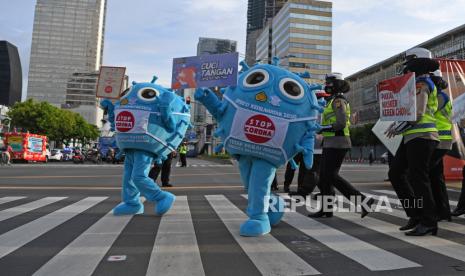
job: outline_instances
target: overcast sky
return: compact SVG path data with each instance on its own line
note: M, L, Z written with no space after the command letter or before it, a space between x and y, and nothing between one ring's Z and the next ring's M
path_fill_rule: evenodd
M104 57L104 65L126 66L130 79L137 81L150 81L154 74L158 75L162 84L169 85L171 81L172 58L195 55L198 37L211 37L237 40L240 54L245 53L247 0L108 0ZM341 72L346 76L465 23L463 12L465 8L465 0L333 0L333 70ZM33 23L35 0L0 0L0 40L8 40L17 46L20 52L26 87Z

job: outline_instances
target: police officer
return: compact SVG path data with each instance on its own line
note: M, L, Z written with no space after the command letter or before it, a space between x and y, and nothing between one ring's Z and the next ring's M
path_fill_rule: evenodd
M349 92L350 88L349 83L342 78L342 74L338 73L332 73L326 76L325 83L325 92L332 95L327 104L322 115L322 124L323 146L322 158L320 166L320 178L321 196L328 197L334 196L333 187L337 189L347 198L353 196L357 196L365 202L365 197L348 182L338 174L341 167L344 157L351 147L350 132L349 133L350 120L350 106L343 94ZM331 210L326 210L322 209L315 213L309 214L309 217L332 217L333 213ZM362 217L366 216L370 210L362 206ZM371 197L365 204L370 207L374 201Z
M179 152L181 164L181 167L187 167L187 162L186 157L188 149L187 144L188 143L184 142L180 145L179 150Z
M407 51L404 73L414 72L416 77L416 94L417 120L410 122L396 122L385 132L389 138L399 134L403 134L403 140L393 159L389 172L389 178L396 193L401 201L409 219L408 223L398 230L412 230L405 235L414 236L421 236L429 234L437 235L437 219L436 205L433 198L429 173L430 166L433 153L439 142L439 137L437 129L435 115L438 106L437 93L436 87L432 81L429 74L439 68L439 63L433 59L430 51L423 48L415 48Z
M437 70L430 76L437 89L438 101L438 109L435 114L437 128L440 142L432 155L429 174L430 178L433 197L436 205L438 220L446 220L451 221L451 216L449 200L445 182L443 162L443 158L448 151L452 149L452 124L451 120L452 112L452 104L449 95L444 90L448 88L448 83L442 78L441 70Z

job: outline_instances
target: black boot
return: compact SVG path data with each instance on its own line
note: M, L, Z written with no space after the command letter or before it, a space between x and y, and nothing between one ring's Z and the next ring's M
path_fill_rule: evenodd
M465 214L465 207L460 208L458 207L454 209L451 213L451 215L457 217L462 215Z
M426 226L420 223L414 229L410 231L405 233L405 235L410 236L424 236L431 233L434 237L435 236L437 235L438 229L437 225L435 226Z
M419 224L419 220L415 218L410 218L407 224L399 228L400 231L404 231L413 229Z

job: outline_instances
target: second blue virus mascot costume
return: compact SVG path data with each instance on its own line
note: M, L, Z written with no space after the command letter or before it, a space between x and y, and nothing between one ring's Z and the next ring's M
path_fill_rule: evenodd
M112 127L116 132L115 137L118 148L125 153L124 170L122 188L122 202L112 210L115 215L139 214L144 212L144 206L139 199L142 194L148 201L155 203L154 213L161 216L170 209L175 200L175 196L171 193L162 190L148 175L152 163L164 161L167 155L176 149L182 141L190 122L189 106L185 103L183 99L171 91L155 83L156 77L149 83L133 83L133 86L124 91L118 101L114 104L108 100L103 100L100 105L107 111Z
M206 106L209 111L217 120L219 124L216 135L222 138L224 148L238 160L241 179L248 194L247 220L240 226L240 234L244 236L258 236L269 233L272 225L278 224L283 215L284 200L270 193L271 184L277 168L283 165L298 153L303 152L305 165L310 168L313 162L313 151L315 132L320 128L316 122L317 114L323 111L312 90L321 88L321 86L310 86L300 76L278 66L279 59L275 58L273 64L258 64L250 68L242 61L243 68L238 80L238 85L234 87L227 87L224 91L222 101L209 89L196 89L195 98Z

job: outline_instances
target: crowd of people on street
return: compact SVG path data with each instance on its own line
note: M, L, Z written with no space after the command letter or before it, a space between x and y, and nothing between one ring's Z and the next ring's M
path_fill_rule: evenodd
M457 207L451 212L444 174L443 158L451 149L454 142L463 142L453 140L452 105L451 100L446 91L448 84L441 76L438 62L433 59L430 51L422 48L415 48L408 51L404 65L403 74L414 72L416 76L416 100L417 120L410 122L394 122L386 131L386 137L391 138L397 135L402 135L402 142L396 153L389 158L389 179L409 219L406 225L398 229L410 236L436 235L438 231L438 222L442 220L451 221L451 217L465 214L465 180L463 180L461 194ZM318 96L326 98L327 104L322 115L322 130L318 135L322 140L322 152L319 151L320 144L316 142L314 158L315 162L312 170L305 169L298 154L287 166L284 178L284 191L292 195L309 196L317 185L321 194L314 194L314 198L335 195L334 187L346 198L357 196L366 203L362 205L362 218L369 213L374 202L374 198L367 198L347 181L338 174L344 157L351 146L349 133L350 119L350 106L344 95L351 89L339 73L326 76L325 95ZM292 162L300 163L297 191L290 191L289 187L296 169ZM309 217L333 217L333 211L322 209ZM374 161L374 152L370 151L370 166ZM278 190L276 177L271 190ZM462 120L458 126L463 131L465 120ZM463 173L465 179L465 166Z

